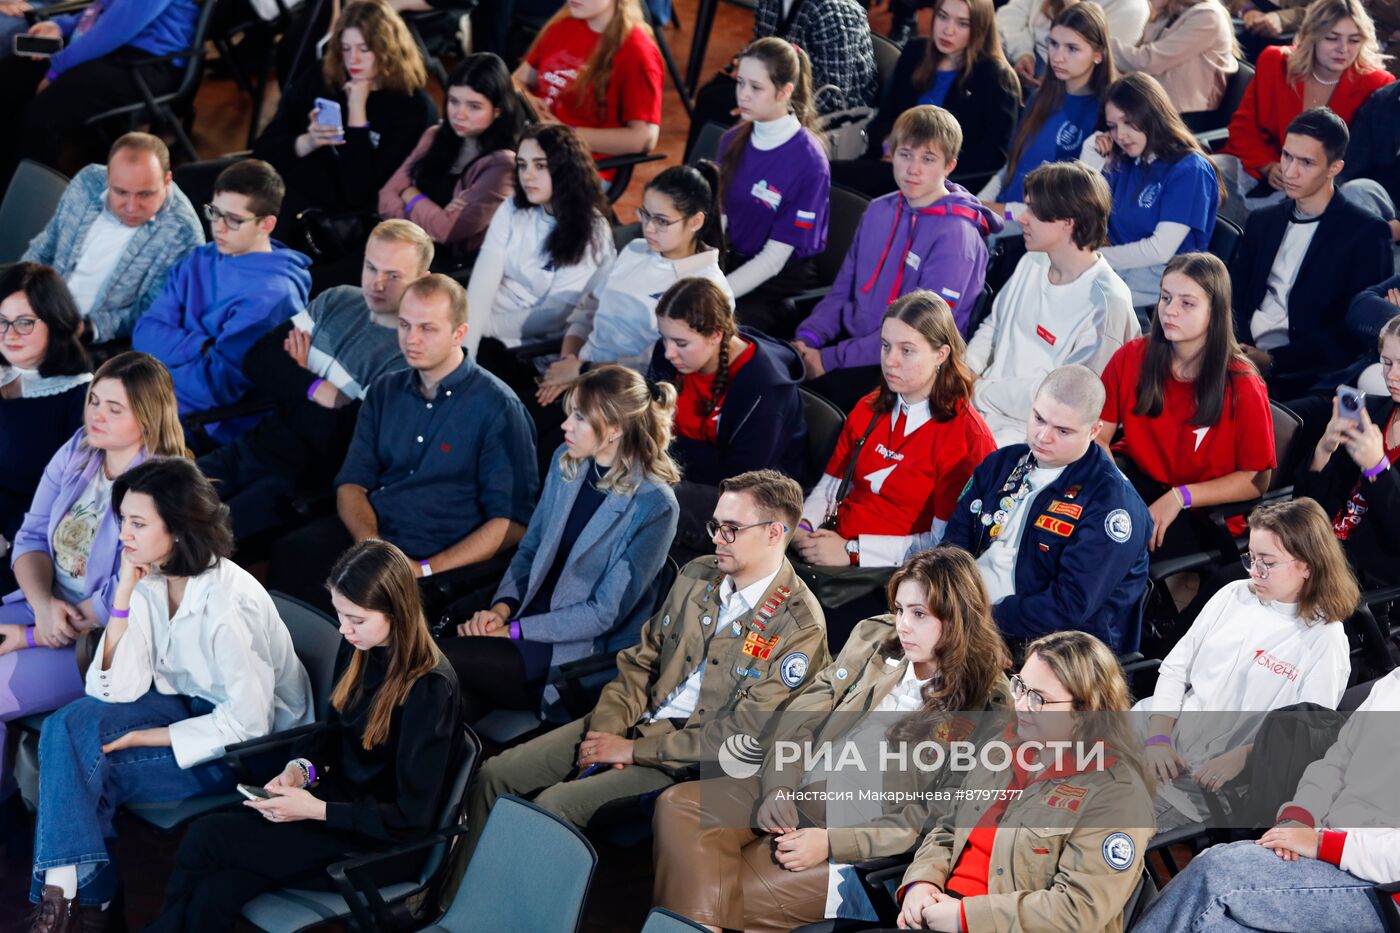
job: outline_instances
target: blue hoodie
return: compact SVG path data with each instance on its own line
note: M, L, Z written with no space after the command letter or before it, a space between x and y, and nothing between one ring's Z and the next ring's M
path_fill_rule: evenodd
M197 0L100 0L82 12L54 18L69 45L51 58L48 80L78 65L102 57L128 45L157 56L187 49L193 41L199 10ZM182 59L173 64L183 65Z
M272 252L224 256L213 242L194 249L172 268L164 289L136 323L133 333L133 348L157 356L171 372L181 415L234 403L252 386L242 371L243 358L258 338L305 309L310 286L309 258L273 240ZM216 440L228 441L239 432L226 425L210 432Z

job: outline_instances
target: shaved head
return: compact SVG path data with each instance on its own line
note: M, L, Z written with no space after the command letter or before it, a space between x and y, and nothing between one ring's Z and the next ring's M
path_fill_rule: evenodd
M1047 374L1037 390L1036 397L1048 397L1072 410L1086 427L1100 418L1107 397L1101 378L1090 369L1082 365L1075 364L1060 367Z

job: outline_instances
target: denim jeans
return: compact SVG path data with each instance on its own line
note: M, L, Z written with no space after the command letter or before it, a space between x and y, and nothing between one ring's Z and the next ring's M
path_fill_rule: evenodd
M113 814L122 804L174 800L231 790L236 782L232 770L217 760L186 769L179 768L170 747L127 748L105 755L101 746L131 731L159 727L211 712L214 706L203 700L149 692L131 703L108 703L92 697L83 697L59 709L45 722L39 742L40 789L30 901L39 902L45 870L68 865L77 866L82 905L102 904L116 895L117 874L104 840L113 836Z
M1304 858L1288 862L1251 840L1212 847L1193 859L1187 868L1164 888L1132 933L1218 933L1265 930L1281 933L1310 933L1321 930L1345 930L1349 933L1384 930L1369 893L1374 885L1321 860Z

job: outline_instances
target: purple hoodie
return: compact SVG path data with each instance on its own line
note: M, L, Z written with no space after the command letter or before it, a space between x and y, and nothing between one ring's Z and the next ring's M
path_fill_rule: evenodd
M988 253L984 236L1001 230L1004 222L961 185L948 182L949 194L926 208L913 209L898 191L871 201L831 290L798 327L797 338L820 350L825 370L878 364L880 349L879 327L886 308L895 299L914 290L928 289L948 301L959 329L964 329L984 282Z

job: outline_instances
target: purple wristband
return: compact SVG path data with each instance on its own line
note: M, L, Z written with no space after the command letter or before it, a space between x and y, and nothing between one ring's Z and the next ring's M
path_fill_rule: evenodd
M310 385L306 393L306 397L308 400L312 400L317 389L327 381L323 378L316 378Z
M410 199L404 209L405 217L410 216L415 206L421 201L427 198L426 194L421 193Z
M314 765L310 760L306 760L308 777L307 782L308 786L309 786L315 783L317 779L316 770Z
M820 349L821 340L815 334L808 330L803 329L799 329L794 336L802 340L814 349Z
M1381 460L1374 466L1367 470L1363 471L1362 475L1368 479L1374 479L1386 470L1390 468L1391 463L1389 457L1383 454Z
M35 630L34 626L26 627L25 636L26 645L30 648L34 648L38 647L36 643L34 634Z
M1188 487L1185 484L1175 487L1182 500L1183 508L1192 508L1192 497Z
M799 521L797 528L800 530L804 530L810 533L814 531L814 529L810 521L804 518Z
M1171 745L1171 736L1164 734L1158 734L1147 739L1144 744L1147 747L1158 745Z
M121 610L123 609L112 609L109 613L109 618L121 619L125 619L129 617L129 609Z
M522 638L521 626L520 622L517 618L509 623L509 636L511 640L521 640Z

